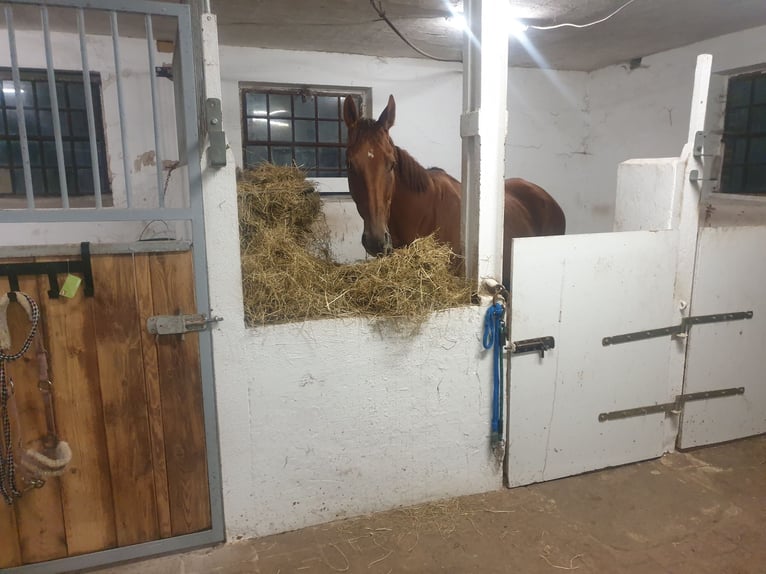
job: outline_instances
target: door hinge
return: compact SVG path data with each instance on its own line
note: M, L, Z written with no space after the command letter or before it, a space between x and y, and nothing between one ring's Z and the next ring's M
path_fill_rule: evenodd
M602 338L602 345L605 346L665 336L667 335L681 337L688 335L688 331L692 325L704 324L749 319L753 318L753 311L742 312L722 313L718 314L684 317L679 325L668 327L635 332L607 337Z
M622 419L632 417L658 413L662 412L666 414L680 414L686 402L741 395L746 391L744 387L730 388L677 395L674 402L659 404L601 413L598 416L599 422Z
M541 357L544 357L545 351L555 348L555 339L551 336L545 336L536 338L511 342L506 348L508 350L513 354L520 354L532 352L539 352Z
M164 335L181 334L201 331L208 327L211 323L219 322L224 319L218 316L208 317L202 314L196 314L184 315L180 314L178 315L162 315L149 317L147 320L147 329L150 334L157 335Z

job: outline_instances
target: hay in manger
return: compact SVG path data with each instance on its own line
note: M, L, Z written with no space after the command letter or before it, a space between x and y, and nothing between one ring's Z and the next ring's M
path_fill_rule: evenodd
M417 240L409 247L396 250L391 256L350 264L339 264L332 259L329 230L324 220L319 195L300 169L263 164L255 169L242 172L238 179L239 220L246 322L250 326L323 318L362 317L420 322L434 311L469 304L471 291L467 282L451 272L451 250L430 237Z

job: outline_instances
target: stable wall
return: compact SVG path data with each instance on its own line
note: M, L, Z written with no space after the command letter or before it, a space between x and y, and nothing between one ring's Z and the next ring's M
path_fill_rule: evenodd
M677 157L686 141L690 110L690 94L692 89L697 54L712 54L714 76L711 80L711 93L706 131L722 129L721 116L725 100L725 73L766 64L766 26L719 37L643 58L641 66L631 71L627 65L611 66L591 73L588 78L587 91L590 113L589 147L593 155L593 161L590 167L588 198L614 206L618 163L634 158Z

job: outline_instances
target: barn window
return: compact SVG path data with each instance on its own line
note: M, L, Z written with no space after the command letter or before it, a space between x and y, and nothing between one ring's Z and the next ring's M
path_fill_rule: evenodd
M57 196L61 194L49 88L46 70L20 70L20 76L34 197ZM68 194L72 196L94 195L94 187L83 77L81 72L56 71L55 76ZM25 185L14 83L9 68L0 68L0 80L2 87L0 94L0 197L25 196ZM93 98L96 140L101 175L106 173L106 155L101 104L101 82L99 74L91 74L90 88ZM101 194L108 194L109 179L101 176Z
M243 162L246 167L252 167L263 162L269 162L279 165L299 165L312 177L346 177L346 147L347 133L342 114L343 100L347 94L355 97L358 108L363 110L368 108L369 91L356 88L318 88L314 89L249 85L245 85L241 91L243 142Z
M721 192L739 194L766 194L766 72L762 72L731 77L728 82L723 139L724 149L721 177Z

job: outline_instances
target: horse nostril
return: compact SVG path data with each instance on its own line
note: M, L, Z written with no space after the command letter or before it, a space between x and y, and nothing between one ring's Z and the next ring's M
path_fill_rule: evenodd
M390 245L391 243L391 237L389 232L385 230L384 235L384 242L386 245Z

